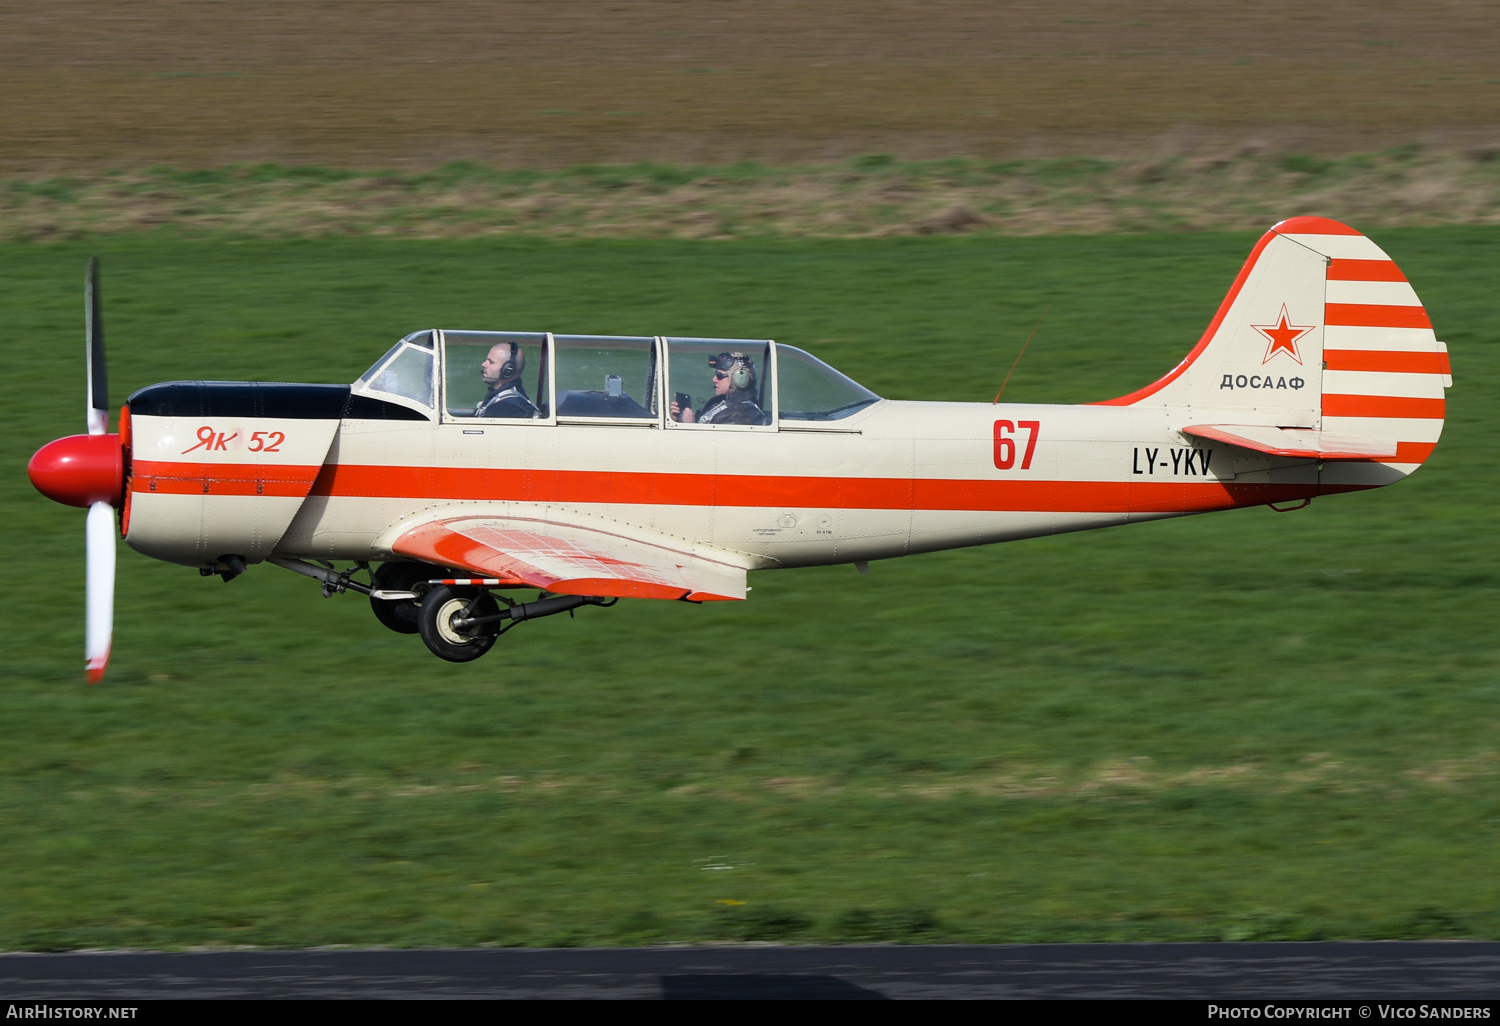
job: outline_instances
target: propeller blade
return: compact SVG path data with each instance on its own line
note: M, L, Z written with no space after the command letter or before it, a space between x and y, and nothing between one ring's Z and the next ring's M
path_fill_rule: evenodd
M91 257L88 262L86 276L86 357L88 390L87 422L89 435L107 434L109 404L99 287L99 262L97 257Z
M109 658L112 639L113 600L116 558L116 532L114 510L108 502L96 501L89 508L86 531L86 671L88 684L97 684L103 679Z

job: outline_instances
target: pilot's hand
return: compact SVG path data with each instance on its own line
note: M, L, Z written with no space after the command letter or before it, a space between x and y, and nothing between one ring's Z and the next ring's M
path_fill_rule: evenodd
M673 420L684 423L693 423L697 420L695 413L690 407L685 409L674 399L670 407L670 413Z

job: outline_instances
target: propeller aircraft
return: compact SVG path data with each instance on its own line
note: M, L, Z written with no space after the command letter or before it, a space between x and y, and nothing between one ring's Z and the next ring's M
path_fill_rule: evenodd
M386 628L419 635L434 654L457 663L477 658L519 622L628 598L697 602L745 599L748 571L868 561L1255 505L1298 509L1320 496L1378 488L1409 476L1433 451L1443 426L1449 359L1412 287L1388 255L1363 234L1328 218L1292 217L1260 237L1198 344L1160 380L1126 396L1081 406L887 401L802 349L770 340L599 336L430 329L405 336L352 385L179 381L144 387L127 398L111 434L96 260L87 272L87 433L48 443L29 462L30 480L50 499L87 509L86 679L102 680L110 650L116 531L133 550L228 580L266 562L320 581L324 594L363 593ZM539 590L536 600L518 601L517 589Z

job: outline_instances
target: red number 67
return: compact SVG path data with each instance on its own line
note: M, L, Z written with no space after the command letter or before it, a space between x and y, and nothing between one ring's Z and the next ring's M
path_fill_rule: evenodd
M1010 470L1015 464L1017 450L1015 438L1011 437L1016 431L1018 425L1008 420L999 420L994 423L994 462L997 469ZM1018 421L1019 427L1029 433L1021 465L1021 470L1028 470L1031 466L1039 431L1039 421Z

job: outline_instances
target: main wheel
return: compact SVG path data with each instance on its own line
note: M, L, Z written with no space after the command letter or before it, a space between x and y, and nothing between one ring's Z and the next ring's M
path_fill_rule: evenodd
M500 627L499 622L466 627L460 623L470 617L495 615L500 611L498 601L487 592L472 588L439 585L433 587L423 599L419 610L418 625L422 640L433 653L443 659L455 662L468 662L485 654L495 642Z
M380 565L373 573L373 580L378 590L411 591L414 584L445 575L440 568L420 563L388 562ZM417 634L419 630L419 618L420 598L407 600L372 598L370 602L374 614L381 624L393 631L405 634Z

